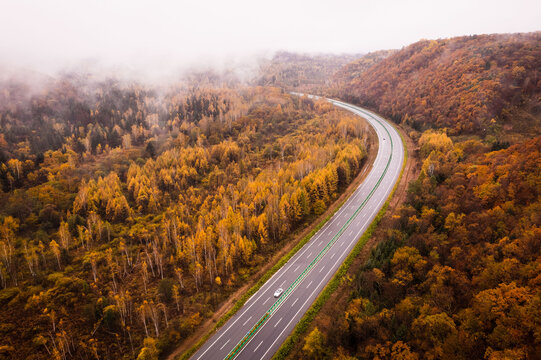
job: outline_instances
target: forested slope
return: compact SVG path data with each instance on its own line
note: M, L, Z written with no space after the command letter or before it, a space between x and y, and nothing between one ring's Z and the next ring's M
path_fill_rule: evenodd
M365 157L366 132L359 119L337 110L329 104L291 96L275 88L195 88L181 86L166 90L115 81L98 82L82 77L67 77L53 80L38 91L16 81L2 84L0 103L0 359L113 359L152 356L184 339L279 248L293 231L323 212L356 175Z
M364 72L338 92L348 99L369 105L403 123L418 145L417 155L422 165L418 179L410 183L406 201L396 214L389 214L389 227L378 231L379 242L362 266L352 272L341 288L342 300L326 306L292 357L326 359L538 359L541 352L541 285L539 273L541 266L541 139L539 135L539 62L541 58L540 33L509 35L489 35L420 42L407 47Z
M347 64L334 73L331 79L332 86L341 90L344 86L349 86L353 82L363 73L378 63L398 51L396 50L381 50L379 51L371 52Z
M419 130L429 127L447 127L451 134L474 133L483 136L499 125L514 128L519 131L532 130L538 131L539 122L518 123L514 110L526 106L538 116L540 111L539 96L541 92L541 56L541 32L524 34L480 35L439 40L424 40L406 47L383 60L349 81L335 89L335 94L344 99L371 107L398 122L404 122Z
M318 94L329 86L333 74L339 70L345 65L357 58L357 55L349 54L338 55L330 54L323 54L315 55L295 53L282 51L275 54L271 59L261 61L258 74L254 81L257 85L268 86L274 86L306 93Z

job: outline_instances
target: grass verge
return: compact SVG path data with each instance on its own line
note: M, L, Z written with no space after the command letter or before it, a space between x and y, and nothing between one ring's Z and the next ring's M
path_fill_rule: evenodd
M384 216L403 175L408 155L405 141L401 132L391 123L401 137L404 151L404 158L398 180L385 203L366 231L360 238L355 246L344 262L316 300L298 323L292 333L281 346L271 360L282 360L287 358L294 346L298 343L309 328L312 322L325 304L341 284L354 260L360 253L365 244L372 235L381 220Z

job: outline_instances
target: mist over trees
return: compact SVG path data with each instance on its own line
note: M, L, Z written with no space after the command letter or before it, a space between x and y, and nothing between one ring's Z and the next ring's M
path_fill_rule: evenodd
M0 354L13 358L135 358L169 350L193 332L236 289L265 263L265 259L291 239L289 235L322 213L360 171L366 154L367 131L359 119L324 102L291 96L278 88L202 86L217 81L207 74L194 74L195 79L166 91L142 84L110 80L96 82L84 77L64 77L53 80L38 93L28 93L28 84L12 82L3 85L0 103L0 201L0 288L2 347Z
M160 84L82 72L69 72L53 77L35 77L34 81L4 78L0 88L0 359L158 359L202 327L205 321L300 231L323 214L360 172L369 151L368 130L360 119L323 101L289 95L290 90L333 96L366 106L398 122L415 143L420 176L409 184L406 200L390 218L389 227L378 231L378 242L360 268L343 281L339 301L327 304L291 357L326 359L533 359L540 351L540 216L540 32L527 34L480 35L438 40L423 40L399 50L386 50L363 55L307 55L282 52L258 63L257 74L245 69L199 70Z

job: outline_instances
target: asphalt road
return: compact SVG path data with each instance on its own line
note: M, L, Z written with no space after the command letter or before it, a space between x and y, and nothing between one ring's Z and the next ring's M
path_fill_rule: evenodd
M404 155L402 140L397 132L386 120L367 110L335 100L329 100L336 106L341 107L365 118L375 129L379 142L378 153L370 172L363 182L328 222L312 238L305 246L301 249L252 296L241 309L208 340L191 358L195 360L211 359L222 360L244 339L244 345L236 354L235 359L270 359L285 340L351 251L357 241L375 217L389 196L398 178L403 163ZM266 319L253 335L245 338L263 316L268 313ZM273 295L276 289L281 287L285 291L278 300Z

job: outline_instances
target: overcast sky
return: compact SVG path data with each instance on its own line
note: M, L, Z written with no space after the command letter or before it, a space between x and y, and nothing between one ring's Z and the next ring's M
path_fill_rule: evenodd
M50 73L75 64L97 62L120 68L141 69L162 73L184 66L198 64L219 64L233 59L242 60L254 55L280 50L311 52L363 53L380 49L399 48L421 39L433 39L481 33L525 32L541 30L541 1L537 0L456 0L450 1L426 0L339 0L329 1L309 0L248 0L244 1L230 0L154 0L150 1L134 0L0 0L0 63L21 68L30 68Z

